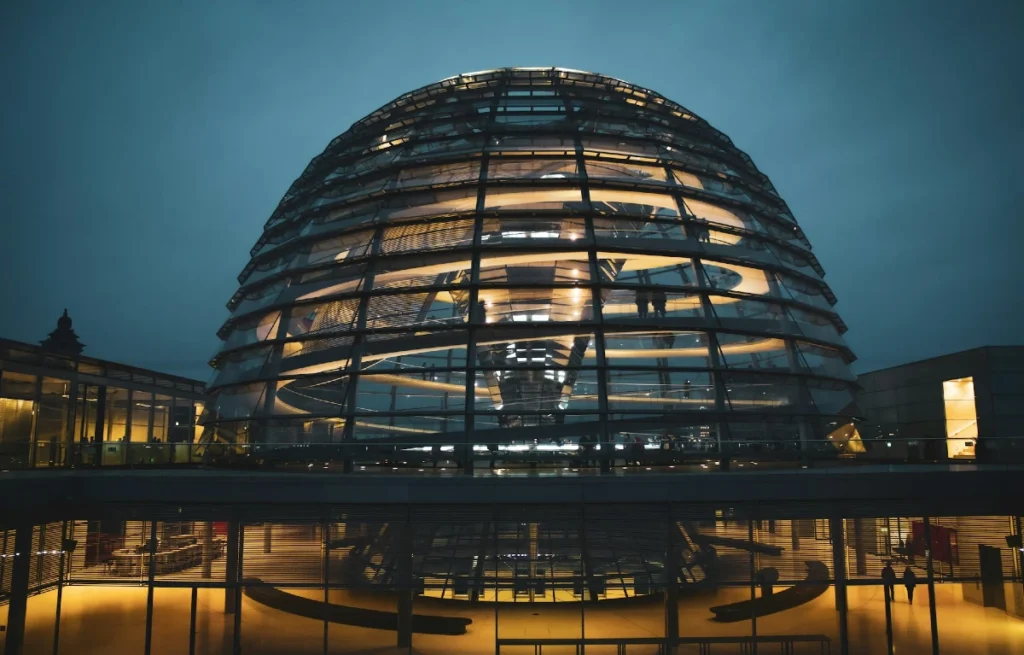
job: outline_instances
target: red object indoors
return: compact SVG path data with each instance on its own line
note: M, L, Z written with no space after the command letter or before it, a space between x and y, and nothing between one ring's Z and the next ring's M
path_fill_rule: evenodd
M953 564L959 564L957 537L956 529L933 525L930 524L932 560ZM925 528L924 523L914 521L912 525L912 534L913 538L911 550L915 555L925 556L926 549Z

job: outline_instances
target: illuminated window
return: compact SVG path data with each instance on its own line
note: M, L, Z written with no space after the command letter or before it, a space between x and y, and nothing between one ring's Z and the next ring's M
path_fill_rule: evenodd
M943 390L944 408L946 423L947 453L949 458L973 458L975 454L975 445L978 435L978 430L973 376L943 381Z

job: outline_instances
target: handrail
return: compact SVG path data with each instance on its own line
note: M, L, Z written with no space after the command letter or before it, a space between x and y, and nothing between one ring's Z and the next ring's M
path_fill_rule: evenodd
M201 466L231 468L267 468L303 465L311 470L330 469L330 465L344 463L346 470L384 467L388 469L483 468L502 470L550 468L575 472L586 469L655 469L663 472L695 469L713 471L753 470L757 467L848 468L860 465L978 464L1015 466L1024 462L1024 438L983 438L968 441L977 446L974 458L949 458L945 444L961 440L891 438L883 440L747 440L718 443L645 434L641 425L636 432L613 444L552 436L526 439L530 430L505 430L505 441L481 440L459 442L464 435L430 433L360 440L298 443L288 442L244 443L135 442L113 441L67 444L54 442L0 444L0 469L52 468Z
M499 638L495 639L495 654L500 655L502 646L511 647L533 646L535 655L543 655L543 646L574 646L577 655L584 655L587 646L616 646L618 655L627 655L629 646L659 646L659 654L671 653L671 648L683 645L699 645L701 655L710 654L714 645L735 645L748 646L766 644L780 644L783 653L793 653L795 645L799 643L819 644L820 652L825 655L831 652L831 637L819 634L799 634L797 635L765 635L732 637L724 636L694 636L639 638Z

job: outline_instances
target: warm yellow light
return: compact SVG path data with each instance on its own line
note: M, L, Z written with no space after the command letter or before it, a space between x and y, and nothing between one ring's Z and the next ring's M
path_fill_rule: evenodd
M978 429L973 376L943 381L943 395L946 423L947 453L950 458L973 458L975 454L975 446L978 436Z

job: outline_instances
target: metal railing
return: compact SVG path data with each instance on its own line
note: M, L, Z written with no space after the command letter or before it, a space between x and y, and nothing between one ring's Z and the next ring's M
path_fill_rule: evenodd
M799 644L807 644L820 655L828 655L831 651L831 639L824 635L762 635L757 636L727 637L715 636L711 637L689 636L674 638L600 638L590 639L556 638L542 639L496 638L495 647L495 655L501 655L502 647L508 648L519 647L532 647L534 655L543 655L545 646L552 647L573 647L576 655L585 655L587 646L614 646L618 655L629 655L629 646L657 646L659 655L671 655L677 646L690 645L697 645L700 655L713 655L715 646L739 645L741 653L753 653L755 644L759 647L763 645L778 645L781 655L796 655ZM809 648L802 652L810 652ZM759 652L766 652L758 648Z
M140 468L191 466L217 468L354 471L401 471L425 473L429 470L485 470L499 473L535 469L574 473L588 470L667 471L727 471L784 468L844 468L865 464L903 465L912 464L1024 464L1024 439L985 439L975 447L974 457L948 457L948 439L859 441L856 451L830 440L780 441L734 441L713 444L672 441L622 441L602 444L549 438L487 443L446 443L438 440L424 441L359 440L346 442L290 443L281 442L236 444L220 443L110 442L77 443L69 447L55 442L0 444L0 470L25 469L115 467Z

